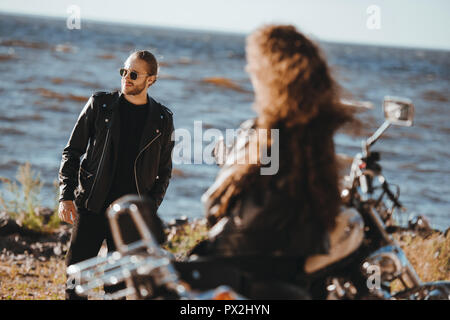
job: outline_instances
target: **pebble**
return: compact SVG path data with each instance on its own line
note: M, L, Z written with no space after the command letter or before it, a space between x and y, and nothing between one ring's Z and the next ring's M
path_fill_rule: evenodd
M61 247L59 246L55 246L53 249L53 251L56 256L60 256L62 253Z
M53 234L32 235L32 236L20 234L10 234L6 236L0 236L0 260L4 262L19 262L26 260L48 261L49 258L54 257L59 257L67 252L71 233L69 228L65 227L62 227Z

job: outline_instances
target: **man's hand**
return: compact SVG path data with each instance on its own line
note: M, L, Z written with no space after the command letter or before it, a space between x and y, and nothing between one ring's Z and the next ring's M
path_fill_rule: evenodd
M59 218L63 221L68 223L73 224L78 213L74 204L73 201L69 200L64 200L66 201L61 201L59 204L58 212Z

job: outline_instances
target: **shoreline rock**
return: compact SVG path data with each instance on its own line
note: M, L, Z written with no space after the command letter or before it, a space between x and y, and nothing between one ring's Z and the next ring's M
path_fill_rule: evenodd
M63 258L69 248L71 233L71 226L63 223L59 228L47 233L27 229L19 225L15 220L10 218L5 212L0 212L0 261L6 262L11 261L33 260L46 261L52 258ZM406 227L397 226L391 227L391 232L394 238L412 261L420 261L424 252L414 252L407 246L413 243L422 250L430 250L435 247L437 242L443 243L450 242L450 227L444 232L440 230L432 229L424 217L418 217ZM208 235L205 218L189 220L185 215L177 219L173 219L164 225L167 236L167 242L162 246L173 253L177 260L183 258L188 250ZM443 261L440 273L446 275L447 280L450 280L450 259L447 258L447 262ZM434 252L433 256L444 259L449 253L439 249L437 256Z
M61 256L67 252L71 232L69 226L63 224L52 232L40 232L26 228L20 225L5 212L0 212L0 260L21 260L28 256L43 261L55 256ZM47 212L49 210L42 210L42 212Z

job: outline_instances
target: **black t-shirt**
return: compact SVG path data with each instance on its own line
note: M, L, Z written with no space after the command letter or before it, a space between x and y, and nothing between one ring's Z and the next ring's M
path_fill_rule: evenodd
M121 96L119 104L120 130L119 148L118 153L118 158L115 170L113 182L109 191L107 199L107 206L120 197L127 194L137 194L134 170L134 162L139 152L139 145L144 127L147 119L148 108L148 103L143 105L135 105L130 102Z

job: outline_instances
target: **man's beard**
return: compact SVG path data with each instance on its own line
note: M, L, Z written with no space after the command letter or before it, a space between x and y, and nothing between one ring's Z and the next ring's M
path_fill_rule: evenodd
M139 86L135 85L134 84L131 88L129 87L125 87L125 90L122 90L128 95L139 95L145 88L145 83Z

